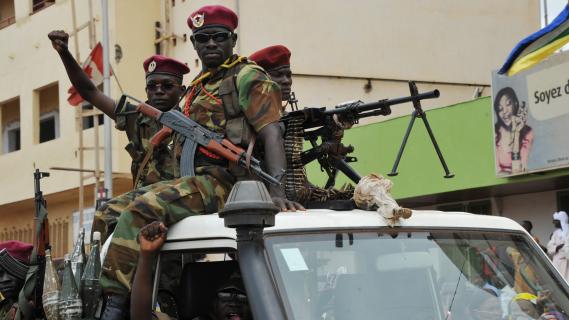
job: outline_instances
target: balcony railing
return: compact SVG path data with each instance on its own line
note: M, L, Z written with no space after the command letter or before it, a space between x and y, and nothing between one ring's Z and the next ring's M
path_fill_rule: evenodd
M11 16L0 20L0 29L2 29L14 23L15 23L15 16Z
M54 4L55 2L55 0L43 0L39 1L34 1L33 7L32 9L32 13L35 13L48 7Z

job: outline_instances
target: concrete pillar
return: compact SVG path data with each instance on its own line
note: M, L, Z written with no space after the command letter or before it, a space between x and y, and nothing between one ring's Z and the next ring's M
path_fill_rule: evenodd
M14 1L15 9L15 15L16 21L17 21L21 19L29 17L29 16L32 11L32 0L16 0Z

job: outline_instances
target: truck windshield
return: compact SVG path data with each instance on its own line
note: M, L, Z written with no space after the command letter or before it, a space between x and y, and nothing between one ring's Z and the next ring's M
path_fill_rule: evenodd
M417 231L385 230L381 231L342 231L326 233L268 236L266 240L270 263L290 319L421 319L474 319L539 319L543 316L549 316L553 319L566 319L569 303L567 287L546 262L539 248L528 242L525 234L515 233L474 231Z

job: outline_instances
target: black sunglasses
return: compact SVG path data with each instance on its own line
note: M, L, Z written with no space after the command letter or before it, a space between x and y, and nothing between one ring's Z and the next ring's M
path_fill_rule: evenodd
M212 39L216 42L223 42L229 39L229 38L232 34L232 32L219 32L210 34L204 33L197 33L192 35L191 38L192 39L199 43L206 43L210 41L210 39Z

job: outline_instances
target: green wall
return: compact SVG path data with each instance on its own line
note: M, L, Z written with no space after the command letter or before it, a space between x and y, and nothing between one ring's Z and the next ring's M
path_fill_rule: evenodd
M399 176L389 178L394 182L392 193L398 199L459 190L550 178L569 174L569 169L560 170L508 178L496 178L494 166L492 110L490 96L476 100L427 111L428 119L450 170L456 176L451 179L444 179L444 172L421 119L416 120L398 170ZM358 161L352 165L362 176L373 172L385 175L390 172L411 116L407 116L372 124L359 126L345 132L344 144L352 144L356 149L352 155L357 157ZM318 185L324 185L327 176L321 172L318 163L314 162L308 166L308 173L311 181ZM336 185L340 186L349 180L340 173ZM392 107L395 108L408 108L410 114L413 108L408 104Z

